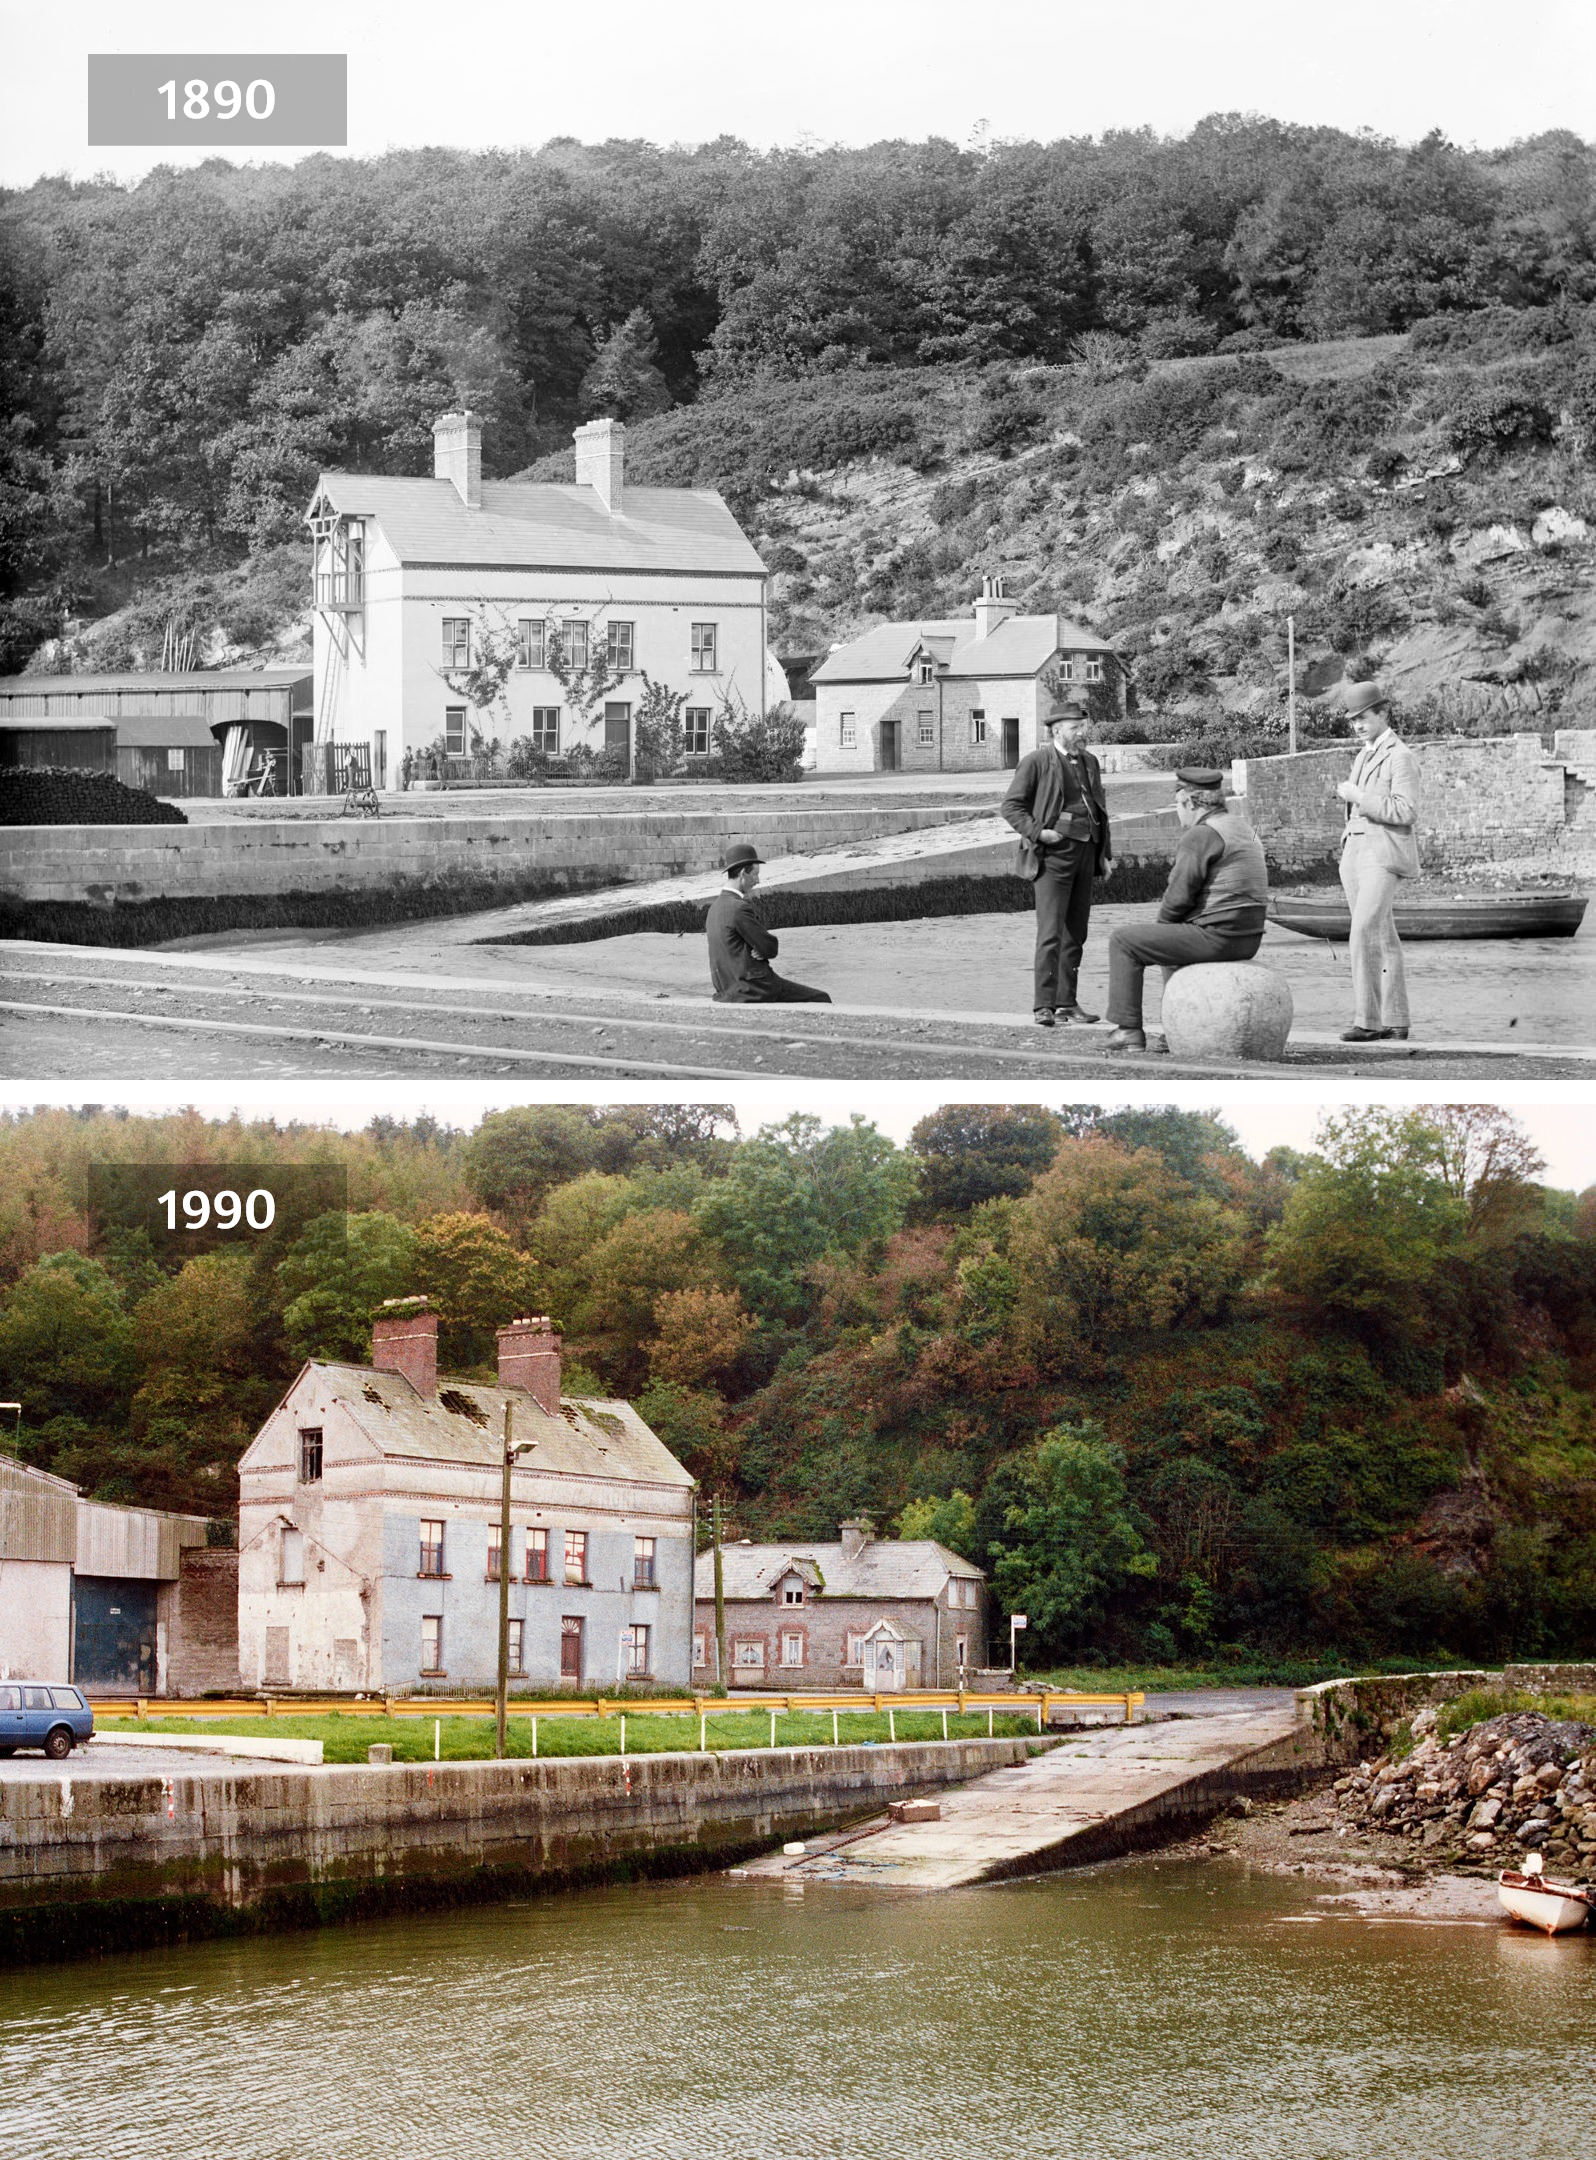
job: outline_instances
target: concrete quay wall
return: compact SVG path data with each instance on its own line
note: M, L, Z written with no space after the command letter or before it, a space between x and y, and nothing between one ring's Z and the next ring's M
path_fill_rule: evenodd
M73 1778L70 1771L0 1785L0 1962L31 1962L196 1937L321 1923L407 1907L462 1903L589 1880L698 1871L883 1810L887 1801L952 1785L1027 1759L1038 1743L1017 1738L874 1746L245 1771L215 1768L164 1777Z
M15 902L114 905L142 901L433 889L454 885L519 894L535 884L553 890L643 881L716 869L731 840L749 840L769 860L970 819L968 805L899 805L883 802L785 807L742 803L715 809L551 812L536 816L447 818L386 816L378 820L257 819L176 826L15 827L0 829L0 892Z

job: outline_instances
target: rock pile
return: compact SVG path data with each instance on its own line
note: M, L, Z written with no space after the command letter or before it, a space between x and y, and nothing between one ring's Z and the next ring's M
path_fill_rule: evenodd
M0 825L188 824L187 815L168 802L130 786L103 772L51 767L13 767L0 770Z
M1443 1742L1435 1734L1435 1710L1425 1710L1412 1723L1418 1744L1403 1759L1377 1758L1336 1781L1333 1791L1338 1822L1346 1827L1413 1839L1428 1861L1510 1867L1531 1851L1542 1852L1548 1875L1596 1876L1596 1727L1524 1710L1497 1716Z

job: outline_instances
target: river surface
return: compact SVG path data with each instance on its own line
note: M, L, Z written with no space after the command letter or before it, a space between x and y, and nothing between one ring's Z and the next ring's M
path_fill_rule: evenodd
M706 1881L588 1891L495 1908L0 1975L0 2153L37 2160L209 2156L224 2160L441 2160L498 2153L578 2160L905 2160L1059 2155L1074 2160L1383 2160L1383 2156L1596 2156L1596 1935L1553 1942L1490 1925L1375 1924L1327 1906L1315 1886L1221 1866L1143 1861L1007 1887L924 1896Z

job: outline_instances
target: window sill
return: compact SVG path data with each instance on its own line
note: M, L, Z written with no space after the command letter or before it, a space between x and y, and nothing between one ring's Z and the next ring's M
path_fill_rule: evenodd
M561 1587L566 1588L594 1588L592 1581L584 1578L572 1578L566 1577Z
M416 1579L428 1581L445 1581L452 1580L452 1574L448 1571L440 1571L417 1569Z
M645 1582L636 1580L631 1586L634 1591L658 1592L661 1586L657 1581L650 1580Z
M545 1576L528 1576L521 1579L527 1587L553 1587L552 1578Z
M423 1669L418 1674L418 1678L425 1679L443 1678L448 1677L446 1669Z

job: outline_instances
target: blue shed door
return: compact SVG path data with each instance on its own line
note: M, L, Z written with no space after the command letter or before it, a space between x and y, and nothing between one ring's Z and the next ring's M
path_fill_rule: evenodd
M148 1581L80 1576L75 1579L76 1619L74 1669L70 1677L82 1688L153 1694L157 1684L156 1647L157 1584Z

